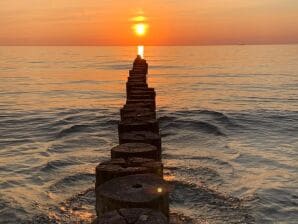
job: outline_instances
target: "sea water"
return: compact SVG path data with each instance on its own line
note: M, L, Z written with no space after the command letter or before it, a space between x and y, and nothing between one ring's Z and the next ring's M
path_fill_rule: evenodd
M204 220L208 223L298 223L298 45L269 45L248 46L229 46L145 47L145 57L149 64L148 83L157 91L157 105L162 137L165 177L171 184L171 211L183 214L196 220ZM125 83L136 54L136 47L0 47L0 223L21 223L42 216L61 223L71 223L71 219L83 223L89 223L94 216L94 169L98 163L110 157L110 149L117 144L117 123L119 119L119 109L125 102Z

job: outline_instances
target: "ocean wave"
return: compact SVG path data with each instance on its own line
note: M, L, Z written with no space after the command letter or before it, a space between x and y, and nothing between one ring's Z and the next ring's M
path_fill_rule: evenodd
M83 136L78 136L69 138L67 139L63 139L63 141L55 140L48 146L47 151L49 153L63 153L71 151L80 150L81 150L88 147L93 148L95 147L93 146L100 146L103 148L107 145L114 141L110 138L103 135L101 136L85 135L81 135Z
M262 214L257 214L259 223L281 223L296 224L298 219L298 206L297 187L295 191L291 188L278 189L274 188L270 188L266 189L261 189L258 193L258 205L265 206L262 210ZM268 201L270 201L270 208L268 205Z
M178 116L184 115L184 116L193 118L210 120L215 122L219 122L222 124L229 126L240 126L239 124L234 121L227 115L222 112L207 110L181 110L176 112Z
M18 202L11 198L8 199L0 198L0 213L1 221L0 219L1 224L2 224L21 223L23 219L27 218L28 212L18 204Z
M200 184L212 185L216 185L216 186L220 185L224 183L224 181L219 173L216 169L209 167L205 166L189 167L178 167L180 168L174 167L166 167L168 166L164 167L165 173L165 175L173 175L177 178L182 180L186 178L190 180L194 183L200 182Z
M3 180L5 181L1 181L0 185L0 189L4 190L5 189L10 189L15 187L19 187L24 185L25 184L20 181L12 180Z
M192 156L180 154L179 156L167 153L163 153L163 158L173 162L174 160L175 162L175 166L174 167L170 166L166 166L165 168L171 170L177 171L178 174L180 170L182 171L184 170L189 173L190 176L197 176L194 174L202 175L203 177L206 173L207 176L212 175L210 176L218 177L222 175L224 173L226 177L229 176L233 176L234 174L234 168L232 164L228 162L218 158L205 156ZM186 167L184 162L182 161L188 161L188 166L192 166L190 167ZM182 164L179 167L178 164Z
M288 170L297 171L297 167L295 167L294 163L293 165L289 165L278 161L263 157L263 156L247 154L241 153L243 154L239 154L239 156L234 159L234 161L241 164L245 164L250 167L254 167L258 164L262 164L265 166L270 167L274 169L275 168Z
M177 207L182 209L190 211L194 218L204 217L208 222L215 223L255 223L254 218L249 214L251 213L249 209L243 205L243 201L235 197L224 194L210 189L204 186L199 187L194 184L186 182L176 181L170 182L172 188L172 192L170 198L173 207Z
M40 168L40 171L45 172L51 172L62 167L70 166L73 165L77 164L77 162L73 160L69 160L69 159L67 160L55 160L47 162L46 164L41 167L43 168Z
M221 136L226 136L226 134L221 131L219 127L215 125L208 122L195 120L186 120L181 119L177 120L169 122L161 123L163 129L171 129L175 128L176 129L180 129L187 130L204 132L204 133L216 135Z
M187 156L183 158L187 159L196 160L204 161L211 164L214 164L226 167L232 168L232 165L229 163L220 159L215 158L213 157L201 156L197 156L189 157Z
M180 114L194 115L201 114L206 114L211 115L215 117L224 117L222 116L226 117L226 115L225 115L221 112L216 111L204 110L179 110L175 113Z
M225 136L227 135L223 133L220 129L220 128L215 125L211 124L207 122L201 121L193 121L191 122L194 128L197 129L201 130L207 133L211 133L217 135Z
M168 115L161 115L163 116L159 116L158 119L159 122L162 123L172 122L178 118L179 117Z
M90 128L90 125L70 125L72 126L62 129L56 136L57 138L61 138L69 135L74 133L81 132L85 131L86 129Z
M165 130L169 128L181 129L194 131L198 131L216 135L221 136L227 136L227 131L236 129L243 128L243 126L229 115L225 114L222 112L207 110L198 110L192 109L194 110L179 110L174 112L168 113L166 111L162 111L159 119L161 128Z
M61 192L65 191L65 188L72 187L76 185L80 185L81 182L86 182L86 181L90 182L94 181L95 175L90 173L80 173L69 176L66 176L61 179L57 181L49 187L49 190L53 192Z

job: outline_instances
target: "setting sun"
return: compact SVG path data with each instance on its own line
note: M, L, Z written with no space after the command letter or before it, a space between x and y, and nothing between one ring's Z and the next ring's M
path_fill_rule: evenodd
M135 24L133 27L133 28L135 32L138 36L144 36L146 33L148 25L143 23L137 23L139 24Z

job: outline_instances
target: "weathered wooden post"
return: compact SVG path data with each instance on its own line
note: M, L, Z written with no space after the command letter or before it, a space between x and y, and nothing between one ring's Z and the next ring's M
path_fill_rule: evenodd
M139 174L151 173L161 177L163 177L163 164L159 161L158 161L151 159L139 157L133 157L131 158L126 158L128 159L121 158L113 159L100 163L96 168L96 188L107 181L108 181L114 178L130 175Z
M99 203L97 206L98 212L100 216L107 212L123 208L149 208L158 211L162 213L167 217L169 217L169 190L168 186L164 180L157 176L152 174L139 174L137 175L131 175L123 177L116 178L106 182L98 187L97 192L96 192L99 198Z
M158 134L159 132L159 122L155 119L145 119L137 118L137 117L135 118L127 119L118 123L118 133L121 134L125 132L136 131L140 131L147 130Z
M112 159L101 163L96 167L96 181L95 185L96 195L96 211L98 216L99 214L98 206L101 202L97 190L99 186L108 181L115 178L131 175L140 174L144 174L149 173L154 174L162 178L163 176L163 164L160 162L152 159L144 158L138 157L140 158L132 158L134 157L125 159L123 158Z
M169 222L169 187L163 179L163 165L161 161L161 138L159 132L159 123L156 119L156 94L154 88L149 88L147 82L148 65L146 61L138 56L134 61L132 70L129 71L129 76L126 85L127 98L126 103L120 110L121 119L118 124L119 145L111 148L111 160L100 163L96 168L96 212L99 219L94 223L101 224L142 224L165 224Z
M141 143L127 143L125 144L121 144L111 149L111 155L112 159L121 158L127 159L130 158L137 157L141 157L151 159L155 159L153 160L160 161L161 159L161 151L154 146L149 144Z
M150 209L136 208L132 208L130 209L122 209L116 210L106 213L95 223L93 224L167 224L167 218L161 213Z
M159 149L161 150L161 139L160 135L150 131L132 131L130 132L125 132L120 134L119 137L119 142L120 144L129 143L145 143L150 144L155 146Z

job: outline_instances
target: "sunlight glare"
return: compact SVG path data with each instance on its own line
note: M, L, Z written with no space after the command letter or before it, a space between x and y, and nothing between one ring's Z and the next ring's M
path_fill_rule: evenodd
M140 45L138 47L138 55L142 56L140 57L143 58L144 58L144 46Z

